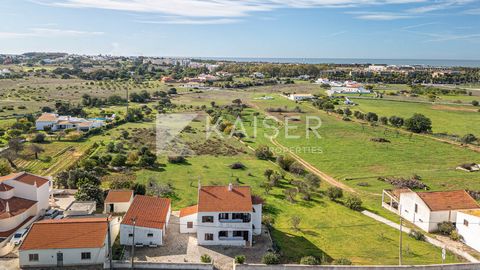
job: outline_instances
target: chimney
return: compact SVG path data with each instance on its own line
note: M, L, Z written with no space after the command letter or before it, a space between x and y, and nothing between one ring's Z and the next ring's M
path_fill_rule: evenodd
M6 202L5 211L6 213L10 213L9 202L8 201Z
M233 186L232 183L229 183L228 187L228 191L232 191L233 190Z

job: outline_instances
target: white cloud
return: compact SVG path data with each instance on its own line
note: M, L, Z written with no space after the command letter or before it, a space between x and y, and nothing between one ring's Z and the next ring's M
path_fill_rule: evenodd
M413 16L408 14L402 13L382 12L346 12L349 14L356 14L355 18L361 19L364 20L385 21L396 20L401 19L405 19L413 17Z
M190 24L188 25L195 24L199 25L216 24L227 24L234 23L239 21L241 21L237 19L225 18L201 19L199 19L195 18L195 19L180 17L176 17L174 18L170 18L163 20L136 20L135 22L139 23L150 24Z
M38 3L62 7L77 8L91 8L138 12L149 13L157 13L180 16L193 17L239 17L246 16L253 12L264 11L269 11L280 8L308 8L331 7L341 8L374 5L404 4L409 3L421 3L428 0L240 0L211 0L207 1L203 0L137 0L133 1L127 0L31 0Z
M415 8L409 9L408 11L412 13L426 13L434 11L442 10L450 8L454 8L459 7L473 2L476 0L443 0L430 5L423 6Z
M0 38L14 38L37 37L75 37L86 36L103 35L103 32L90 32L74 30L59 29L53 28L31 28L27 31L23 32L0 32Z

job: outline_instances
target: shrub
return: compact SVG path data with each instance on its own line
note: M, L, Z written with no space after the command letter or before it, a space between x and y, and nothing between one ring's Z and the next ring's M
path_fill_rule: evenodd
M346 201L345 204L345 205L351 209L356 211L360 211L362 208L362 201L359 197L355 196L349 196Z
M471 134L467 134L461 138L461 142L465 144L470 144L476 141L477 139L475 135Z
M333 263L335 265L352 265L352 263L349 259L345 258L338 258L340 259L336 259Z
M279 166L283 169L287 171L289 170L290 166L293 162L296 162L291 157L285 156L278 156L277 158L277 162Z
M211 261L212 261L210 256L207 254L203 254L200 258L201 262L204 263L211 263Z
M235 256L235 263L238 264L244 264L246 260L246 257L243 255L239 255Z
M329 200L335 201L335 200L340 198L343 197L343 190L338 187L329 187L326 191L327 196L331 199Z
M119 154L115 156L110 163L113 166L117 167L124 166L126 162L127 158L125 155Z
M459 234L457 230L453 230L450 234L450 239L455 241L459 241L462 240L462 236Z
M312 256L305 256L301 258L300 263L300 264L305 265L319 265L321 262L316 257Z
M176 164L182 163L186 162L186 158L184 156L178 155L174 155L176 156L168 156L168 158L167 158L169 163Z
M406 129L415 133L426 133L431 132L432 127L432 123L430 119L422 114L415 113L412 117L405 120L405 125Z
M404 122L404 119L400 117L396 116L391 116L389 119L390 124L393 126L398 128L399 127L403 126Z
M424 234L417 230L411 230L409 234L409 236L415 239L416 240L420 241L424 241L425 239L425 238Z
M480 103L478 102L480 101L474 100L470 103L474 106L479 106Z
M438 224L438 231L443 235L449 236L455 229L454 223L445 221Z
M32 139L32 142L39 143L43 143L45 140L46 135L43 133L37 133L37 135L36 133Z
M280 260L280 258L278 254L272 252L268 252L264 254L261 261L264 264L270 265L275 264L279 264Z
M258 159L265 160L271 159L273 156L273 154L268 146L264 145L261 145L255 150L255 154Z
M240 162L234 162L236 163L232 163L229 167L232 169L244 169L245 167L245 165Z
M303 175L305 172L304 166L299 163L295 161L289 166L288 171L295 174L299 175Z

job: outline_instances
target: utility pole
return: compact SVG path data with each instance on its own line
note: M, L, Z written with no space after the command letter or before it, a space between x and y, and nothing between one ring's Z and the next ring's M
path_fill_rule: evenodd
M111 231L109 217L107 217L107 222L108 244L109 262L109 269L111 270L113 269L112 262L112 254L111 237Z
M126 87L126 116L128 115L129 103L129 96L128 87Z
M402 233L403 217L401 215L401 211L400 213L400 228L399 245L399 264L401 267L402 263Z
M133 223L133 229L132 238L131 255L131 269L134 269L134 255L135 239L135 231L136 219L135 217L131 219Z

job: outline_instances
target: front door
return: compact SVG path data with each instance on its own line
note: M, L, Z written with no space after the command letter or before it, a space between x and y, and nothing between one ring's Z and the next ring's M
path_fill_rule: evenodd
M113 213L114 211L114 204L110 204L109 207L110 205L110 211L108 212Z
M57 253L57 265L58 267L62 267L63 265L63 253Z

